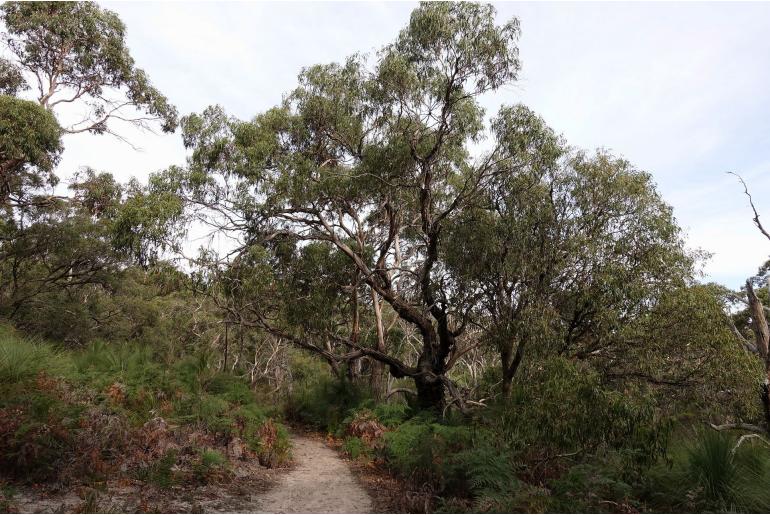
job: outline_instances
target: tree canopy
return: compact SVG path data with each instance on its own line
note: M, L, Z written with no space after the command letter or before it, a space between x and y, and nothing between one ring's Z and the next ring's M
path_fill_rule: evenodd
M473 4L423 4L414 11L407 27L373 59L355 54L344 63L313 66L301 71L298 87L279 105L247 121L236 120L217 106L182 119L183 138L191 153L186 171L165 174L211 224L241 234L239 253L250 254L256 245L272 256L290 255L290 276L275 275L281 289L296 285L295 271L312 253L326 254L339 270L323 283L337 295L319 303L286 292L271 298L286 298L287 306L252 306L253 323L288 336L274 321L302 304L309 319L327 320L332 306L372 297L383 300L394 314L420 334L422 348L410 363L386 346L363 345L356 340L356 329L304 321L287 332L302 345L330 352L321 342L331 340L342 349L385 363L395 377L413 377L423 405L441 404L444 390L455 388L446 375L455 361L481 339L500 351L505 385L510 383L527 345L588 359L617 344L618 330L629 320L647 311L666 290L686 285L692 279L692 265L669 207L659 197L649 175L603 151L593 156L570 148L536 115L523 105L505 106L487 122L477 98L515 80L519 71L517 19L497 26L492 6Z
M114 122L124 121L147 127L154 121L159 121L164 132L173 132L177 123L177 112L173 105L150 83L146 73L136 66L125 43L125 26L116 14L91 2L6 2L0 8L0 17L7 31L5 39L14 59L0 62L0 84L6 93L12 94L22 89L34 88L39 104L50 110L62 105L77 102L88 108L88 113L83 119L63 128L66 133L87 132L97 134L114 133Z

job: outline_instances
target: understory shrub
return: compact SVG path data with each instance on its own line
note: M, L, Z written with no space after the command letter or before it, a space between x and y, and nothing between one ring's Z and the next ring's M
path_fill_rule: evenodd
M67 355L54 349L51 345L35 339L23 338L14 334L13 331L3 326L0 332L0 385L10 385L20 383L34 379L39 373L44 372L50 375L60 375L70 370L72 364Z
M455 479L451 473L457 470L452 464L452 457L471 446L473 434L468 426L452 426L440 424L428 413L409 420L386 434L384 452L390 468L400 476L415 484L430 484L440 491Z
M353 436L351 437L346 437L343 443L343 450L349 457L355 460L361 458L368 458L370 455L370 448L361 438Z
M548 359L524 370L512 389L510 399L498 403L482 414L483 424L492 429L510 451L524 459L539 460L549 455L576 453L591 454L605 448L621 450L628 463L628 473L645 468L655 462L665 451L671 424L669 420L660 418L655 410L654 399L633 391L621 392L604 385L598 374L579 362L558 357Z
M94 343L81 349L59 350L46 342L26 340L0 324L0 471L7 477L28 481L60 481L98 479L115 475L123 464L133 467L135 476L167 488L177 479L170 471L174 465L193 466L193 478L214 477L206 472L216 465L214 446L231 449L238 458L249 452L267 466L281 466L290 460L290 441L287 429L273 418L278 410L261 406L245 381L229 373L219 372L211 367L205 354L198 354L166 366L151 348L142 345ZM197 434L202 443L212 446L195 461L168 447L184 448L186 434Z
M167 489L174 485L176 480L176 476L173 469L177 462L178 454L176 450L170 450L161 457L145 466L138 469L134 476L138 479L150 483L160 488Z
M193 464L192 470L195 478L199 481L206 482L216 478L221 478L225 476L227 471L227 460L222 453L214 449L201 449Z
M353 410L371 402L371 396L366 386L355 384L345 379L339 379L330 376L327 371L321 371L316 375L312 376L299 373L298 378L291 394L287 400L285 408L286 415L293 420L330 433L338 433L343 427L345 419L350 415Z
M645 481L646 486L643 496L653 510L672 509L676 511L757 512L766 512L770 510L770 492L767 486L770 482L770 447L764 437L748 437L740 440L740 435L715 431L709 428L681 435L672 445L667 459L651 469Z

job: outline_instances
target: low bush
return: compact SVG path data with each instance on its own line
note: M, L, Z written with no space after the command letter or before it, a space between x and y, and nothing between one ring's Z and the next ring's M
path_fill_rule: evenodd
M357 385L347 380L332 377L325 371L320 376L308 377L296 384L286 403L285 411L288 418L316 429L333 433L337 433L343 428L345 420L355 409L371 403L371 395L365 386Z
M455 455L469 448L472 441L472 429L467 426L451 426L437 423L431 414L424 414L407 421L392 431L386 432L384 452L391 469L403 478L415 484L429 484L441 492L447 484L455 482L452 472L457 471L451 464Z
M214 449L201 449L193 464L192 469L195 479L201 482L207 482L225 477L227 472L227 465L228 461L222 453Z
M770 510L770 491L766 488L770 481L770 449L765 441L755 437L739 440L738 435L705 429L681 435L671 447L668 458L651 469L646 479L646 486L643 497L654 510L671 509L678 511L763 512Z
M167 489L174 485L176 481L176 475L173 469L177 462L178 454L176 450L170 450L156 460L143 467L136 470L135 477L140 480L148 482L160 488Z
M270 417L257 430L258 439L257 452L260 464L269 468L271 468L288 463L291 457L291 447L288 432L283 425L275 422Z
M45 342L29 341L0 325L0 471L7 477L30 482L55 480L64 483L74 480L100 479L118 474L122 466L131 468L135 476L166 488L180 478L170 470L174 465L193 468L191 476L199 480L216 476L209 473L217 464L214 447L232 447L238 458L249 452L267 466L280 466L290 460L290 441L286 428L271 418L276 410L263 408L244 381L230 374L216 371L209 366L205 354L198 354L167 366L147 347L141 345L94 343L79 350L58 350ZM198 440L211 448L193 460L185 455L186 435L199 434Z
M60 375L70 370L72 364L67 355L54 349L51 345L37 340L19 337L11 329L4 328L0 333L0 385L7 386L33 380L42 372L52 375Z
M370 448L361 438L353 436L351 437L346 437L343 443L343 449L346 455L355 460L362 458L368 458L370 455Z

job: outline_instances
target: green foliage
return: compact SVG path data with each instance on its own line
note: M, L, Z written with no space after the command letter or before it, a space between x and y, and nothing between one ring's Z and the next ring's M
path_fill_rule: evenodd
M19 67L7 59L3 58L0 58L0 94L4 95L15 96L21 91L29 89L29 87L24 78Z
M207 392L218 396L230 403L238 405L245 405L253 402L254 398L254 393L242 379L230 374L221 373L213 376L210 381L206 384L206 390Z
M182 216L182 203L178 196L161 188L154 187L153 181L145 188L135 181L128 184L126 198L115 210L110 229L111 243L115 249L144 266L158 262L160 251L174 248L166 242L184 235L186 231L178 225Z
M193 472L196 478L200 481L205 481L209 479L214 475L222 472L226 470L227 460L224 455L218 451L213 449L201 449L197 458L193 466Z
M669 506L676 511L765 512L770 508L770 495L766 486L770 480L770 450L765 442L754 438L744 441L736 448L738 441L736 435L706 429L684 436L672 446L669 461L661 463L652 470L647 479L646 500L654 510Z
M173 468L177 462L178 454L175 450L170 450L162 456L145 467L138 469L136 473L137 479L145 481L163 489L169 489L174 485L176 478Z
M33 4L22 2L5 2L0 10L0 17L7 31L7 44L18 65L26 71L49 80L45 90L40 86L41 104L50 108L72 96L71 90L77 90L79 97L91 107L91 118L70 128L74 132L88 131L95 134L102 134L109 131L107 123L113 116L123 114L111 112L114 105L105 100L105 92L122 89L126 103L160 120L163 131L171 132L176 128L177 111L160 92L151 85L145 72L136 67L125 43L125 27L116 14L91 2L64 3L44 2Z
M411 414L410 409L406 404L393 402L386 402L378 404L373 408L373 412L378 421L389 428L395 427L407 420Z
M464 426L449 426L434 422L431 415L423 415L409 420L394 430L386 433L384 451L387 457L389 466L399 475L416 484L429 483L441 489L454 480L451 473L458 470L451 462L452 455L458 453L470 445L472 440L471 428Z
M282 424L274 422L272 418L267 418L259 427L257 431L259 438L257 449L258 457L261 465L270 468L288 463L291 457L291 448L288 431Z
M0 95L0 155L2 162L17 161L19 169L23 170L26 165L42 172L50 173L58 162L62 150L61 137L61 129L53 114L33 102L5 95ZM39 178L27 186L40 187L47 183L56 183L52 174L46 181ZM8 177L4 179L12 192L19 192L23 184L12 184Z
M445 489L453 495L466 496L474 498L474 510L481 512L496 512L517 511L513 508L516 493L522 488L515 474L516 470L510 454L505 453L496 448L486 439L476 440L473 445L448 457L444 472L447 483Z
M55 117L49 111L33 102L13 97L0 93L0 172L2 172L0 200L0 205L3 209L3 218L11 214L5 210L12 205L19 206L28 202L30 196L42 187L54 185L59 181L53 172L62 152L61 129Z
M346 437L343 443L343 450L349 457L355 460L362 458L368 458L370 455L370 448L358 437Z
M692 447L689 451L688 462L691 479L703 486L703 494L706 499L719 502L728 499L737 475L738 464L732 454L733 439L726 435L711 431L704 431L700 437L698 445Z
M6 327L2 327L0 334L0 385L11 385L17 383L24 383L34 379L42 372L51 375L58 375L68 372L71 368L71 363L68 356L55 350L51 345L43 342L19 337Z
M606 353L596 362L617 384L617 388L641 389L655 396L659 409L684 421L693 418L701 420L711 418L752 422L761 420L760 403L756 401L757 383L764 373L760 361L743 350L731 331L728 321L729 292L714 283L676 288L663 292L649 311L635 318L623 327L619 344L612 353Z
M635 392L619 392L603 385L600 376L582 363L561 358L553 358L526 369L513 388L510 399L494 408L487 420L491 427L496 427L508 447L517 452L524 452L532 445L561 452L589 452L601 446L626 449L630 463L641 465L655 459L665 450L669 424L656 415L652 398L647 398Z
M294 355L293 363L296 367L295 380L291 394L287 400L285 408L287 416L291 419L331 433L336 433L343 429L345 419L350 416L355 409L365 404L370 398L370 394L365 386L331 376L323 365L315 361L309 361L305 355Z
M637 502L631 500L634 495L633 487L622 479L625 477L622 461L615 453L608 453L591 462L578 464L573 466L561 477L553 483L552 488L553 498L551 502L551 507L557 511L576 513L595 512L616 512L620 509L638 509Z
M301 71L298 87L281 104L245 122L231 117L218 105L182 119L183 140L190 153L186 171L170 181L189 202L187 211L195 216L220 216L219 206L228 205L228 225L252 235L281 234L265 242L256 238L232 261L239 264L256 246L265 249L273 266L267 287L261 288L260 313L244 310L252 320L274 320L301 347L322 352L323 345L306 340L320 340L327 331L339 331L350 311L347 305L353 287L373 286L375 268L384 278L395 273L385 255L392 255L397 240L409 262L404 260L399 291L384 283L375 288L391 304L409 305L411 314L425 313L417 323L414 316L404 319L423 328L427 339L434 323L446 325L446 316L438 315L430 298L443 296L451 305L442 310L474 313L472 306L430 279L432 267L445 269L439 235L446 223L478 197L476 192L491 176L509 174L514 158L507 153L511 145L499 145L495 155L484 157L485 167L475 168L468 145L485 137L484 112L477 98L515 80L519 71L517 19L498 25L492 5L424 3L414 10L408 26L370 63L361 55L353 55L344 62L313 66ZM435 355L434 342L424 341L422 364L432 363L435 372L441 374L451 343L446 337L452 332L445 327L439 330L443 351ZM443 396L435 386L426 402L435 406ZM352 231L335 222L341 214L352 219ZM206 262L216 274L216 258ZM430 258L422 250L428 241ZM405 298L405 291L422 292ZM405 222L422 218L423 224Z
M290 459L290 439L285 427L271 419L275 409L265 409L258 404L253 393L240 378L211 369L206 352L167 365L159 361L159 352L140 344L112 344L97 342L77 351L56 350L49 344L20 338L6 326L0 327L0 469L12 477L22 477L27 481L40 480L103 477L121 459L131 460L131 452L149 453L142 443L141 450L131 447L150 438L173 439L172 434L155 429L157 416L172 421L186 430L204 433L210 441L223 446L238 437L268 466L280 466ZM221 477L226 471L211 450L192 461L168 452L136 472L139 478L168 488L177 478L170 470L176 463L191 464L194 476L201 480Z
M0 469L11 477L20 475L27 481L54 479L58 475L59 469L76 462L78 447L76 434L84 407L67 400L63 386L52 375L70 372L71 368L69 356L56 351L48 344L19 337L11 330L4 326L0 335Z

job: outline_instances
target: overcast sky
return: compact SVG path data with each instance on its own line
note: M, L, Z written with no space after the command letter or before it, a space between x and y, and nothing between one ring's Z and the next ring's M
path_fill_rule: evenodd
M736 288L770 255L770 245L752 225L750 209L739 185L726 171L741 172L770 225L770 3L504 3L496 4L500 23L516 15L522 22L520 49L523 66L520 82L483 101L494 112L500 103L524 102L536 111L573 145L589 149L605 147L652 173L665 199L674 206L675 215L687 233L690 245L714 253L705 268L707 278ZM390 41L406 23L415 3L204 3L104 2L125 21L129 46L137 62L184 115L218 103L235 115L245 119L280 102L283 94L295 87L297 74L303 66L341 60L352 52L372 52ZM122 131L141 151L106 136L68 136L59 174L65 178L82 165L112 172L123 180L133 176L143 179L151 172L185 161L180 135L154 135Z

